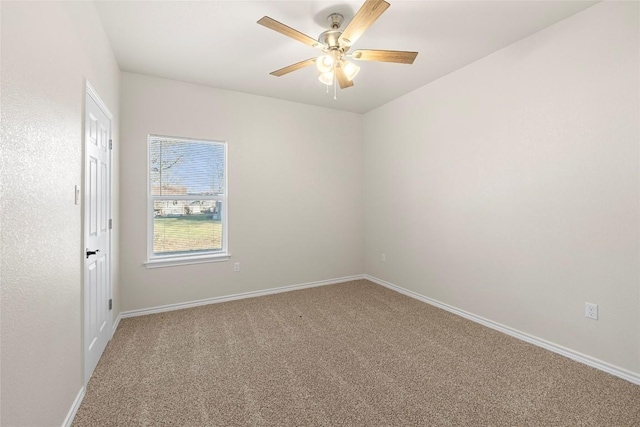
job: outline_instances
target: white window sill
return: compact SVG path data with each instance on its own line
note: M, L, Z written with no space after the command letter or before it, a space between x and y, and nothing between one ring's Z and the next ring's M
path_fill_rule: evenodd
M147 268L157 268L204 263L228 261L231 257L231 254L225 253L219 254L211 254L195 256L173 257L148 259L144 264Z

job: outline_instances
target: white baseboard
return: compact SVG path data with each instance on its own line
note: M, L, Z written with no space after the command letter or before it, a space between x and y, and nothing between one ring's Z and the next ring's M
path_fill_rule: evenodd
M625 369L573 350L512 328L468 312L414 292L377 278L364 274L365 279L400 293L447 311L506 334L521 340L569 358L573 360L608 373L628 381L632 383L640 385L640 374Z
M177 310L218 303L242 299L262 296L303 289L334 284L363 279L365 275L354 275L340 278L286 286L257 291L253 291L226 296L216 297L181 303L172 304L142 309L121 312L118 318L126 318Z
M122 318L122 313L119 313L112 327L112 334L111 336L112 338L115 333L117 328Z
M85 395L86 390L83 386L78 393L65 419L62 424L62 427L70 427L79 408Z

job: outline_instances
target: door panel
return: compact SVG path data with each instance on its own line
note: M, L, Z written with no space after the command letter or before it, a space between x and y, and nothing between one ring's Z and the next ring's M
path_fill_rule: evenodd
M85 129L85 171L84 194L84 241L85 251L83 255L85 269L84 292L84 323L85 383L88 381L111 337L111 312L109 308L109 300L111 296L110 273L110 231L108 226L110 213L110 151L109 144L111 124L109 117L100 109L99 105L88 92L86 96Z
M107 166L105 163L101 163L100 178L101 187L100 192L103 194L108 194L108 188L107 184L109 179ZM100 211L100 231L103 233L107 233L108 221L108 203L102 203L102 208Z
M89 212L88 212L90 224L89 234L92 238L97 236L97 188L98 184L97 169L97 159L91 157L89 160Z

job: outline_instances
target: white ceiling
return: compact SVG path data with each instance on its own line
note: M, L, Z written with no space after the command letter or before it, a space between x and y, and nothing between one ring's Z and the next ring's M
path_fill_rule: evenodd
M315 38L327 28L326 17L333 12L343 13L345 20L343 30L364 1L262 1L96 1L96 7L122 70L337 109L364 113L597 3L593 1L414 1L388 0L392 5L367 31L352 48L419 51L419 55L413 65L358 61L361 71L354 81L354 87L338 91L338 101L326 93L326 87L316 79L319 74L313 66L279 77L268 75L272 71L317 55L317 50L257 24L257 20L266 15Z

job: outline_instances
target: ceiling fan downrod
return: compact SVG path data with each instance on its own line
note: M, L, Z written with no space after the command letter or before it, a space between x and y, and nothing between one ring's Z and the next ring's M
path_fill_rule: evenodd
M330 24L330 27L334 30L338 30L344 21L344 18L342 14L336 13L331 13L327 18Z

